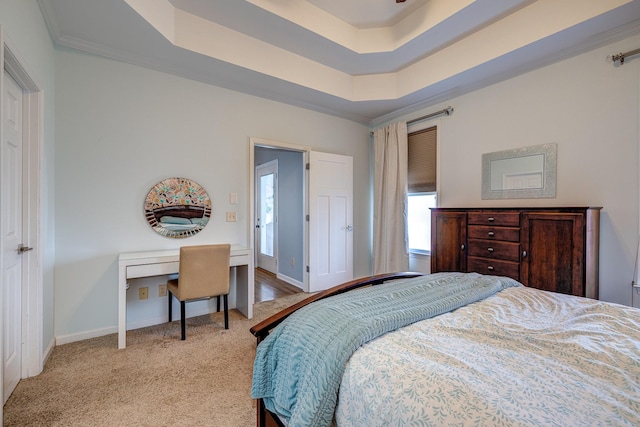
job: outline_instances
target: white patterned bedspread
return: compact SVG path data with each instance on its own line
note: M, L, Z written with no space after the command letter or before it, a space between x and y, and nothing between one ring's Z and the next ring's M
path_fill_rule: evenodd
M342 381L335 417L338 426L563 426L640 426L640 310L627 307L521 287L507 289L485 300L387 334L365 345L355 352L348 363Z

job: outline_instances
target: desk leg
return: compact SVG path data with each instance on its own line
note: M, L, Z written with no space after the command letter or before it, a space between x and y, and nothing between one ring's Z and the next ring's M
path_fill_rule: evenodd
M255 294L254 270L251 262L249 265L241 265L235 267L236 306L237 309L249 319L253 318L253 309Z
M119 267L118 299L118 349L124 349L126 346L126 289L127 282L126 277L126 266Z

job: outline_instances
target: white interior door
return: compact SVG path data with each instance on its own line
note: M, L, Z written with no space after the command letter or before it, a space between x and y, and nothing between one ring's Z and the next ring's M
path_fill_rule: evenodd
M22 288L22 253L20 249L22 242L22 127L22 90L12 78L5 72L4 77L4 92L2 96L3 107L2 160L2 186L0 194L2 195L1 230L3 238L2 287L2 291L3 359L3 404L7 401L21 377L22 349L21 341L22 330L21 326Z
M313 292L326 289L330 287L353 279L353 157L311 151L310 155L309 184L309 291Z
M256 166L255 176L256 200L256 216L255 221L256 227L256 231L255 235L257 252L257 267L261 268L277 275L278 243L278 224L277 220L278 204L278 159Z

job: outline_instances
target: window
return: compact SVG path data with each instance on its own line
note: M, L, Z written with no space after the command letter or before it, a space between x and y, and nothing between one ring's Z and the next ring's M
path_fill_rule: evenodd
M431 234L431 221L430 208L436 207L436 192L431 193L417 193L408 195L408 236L410 252L430 254L431 244L430 236Z
M436 206L437 199L436 186L436 170L437 128L435 126L413 132L408 134L408 217L407 225L410 252L415 253L429 254L431 247L431 221L430 208Z

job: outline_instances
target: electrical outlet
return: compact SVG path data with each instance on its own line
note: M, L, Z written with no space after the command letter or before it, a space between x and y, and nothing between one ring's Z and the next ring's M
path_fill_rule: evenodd
M142 287L140 288L139 289L139 298L140 300L144 300L148 299L148 287Z
M232 204L237 204L238 202L238 198L237 193L230 193L229 196L229 203Z
M167 295L167 286L165 285L159 285L158 290L158 297L163 297Z
M226 212L226 221L229 222L236 222L237 220L236 212L234 211L230 211Z

